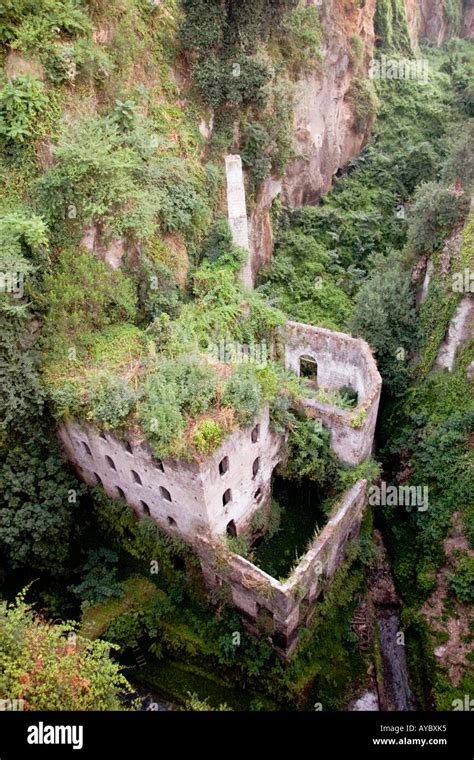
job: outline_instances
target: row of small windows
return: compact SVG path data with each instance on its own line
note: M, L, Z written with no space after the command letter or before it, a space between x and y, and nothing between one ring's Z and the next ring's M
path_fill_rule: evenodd
M148 517L151 514L149 506L147 503L141 500L140 504L143 510ZM116 490L120 498L126 500L126 495L123 489L119 486L115 485ZM168 515L167 519L170 527L177 527L177 523L175 519ZM99 477L98 473L94 473L97 483L103 485L102 479ZM171 501L171 498L167 499L167 500ZM169 494L169 492L165 492Z
M222 477L229 469L229 459L226 455L219 464L219 472ZM232 500L232 490L227 488L222 497L223 506L227 506ZM170 492L165 488L160 486L159 491L162 498L168 502L172 502L172 498ZM260 467L260 458L257 456L252 465L252 477L255 478L259 471ZM260 432L260 425L256 425L252 431L251 438L252 442L258 441ZM134 470L130 470L134 481L138 485L142 486L142 481L140 475ZM116 471L116 467L114 461L108 454L104 456L110 468ZM262 493L260 487L254 494L255 500L260 501ZM83 441L82 443L85 450L91 457L93 455L87 443ZM121 498L126 498L122 488L116 486L118 492ZM156 466L164 472L163 464L159 459ZM148 515L149 509L144 502L140 502ZM132 448L127 441L126 446L128 452L133 453ZM95 473L98 483L102 483L100 477ZM105 434L100 435L106 440Z
M161 460L154 460L155 467L164 473L164 468L163 464ZM128 441L124 443L127 453L133 455L134 453L131 445ZM82 441L82 444L87 454L92 457L92 452L89 446L86 442ZM113 461L110 456L106 455L106 458L110 466L114 469L116 469L115 465ZM107 440L106 434L102 433L100 435L101 439Z
M226 455L219 464L219 472L222 477L229 469L229 459ZM258 424L252 429L251 438L252 443L256 443L259 439L260 435L260 425ZM116 467L112 458L108 454L105 457L110 468L116 471ZM133 479L137 484L142 485L141 477L133 470L131 470ZM255 477L259 469L259 457L253 462L253 476ZM87 454L92 457L92 452L87 442L83 441L82 442L83 447ZM161 460L155 460L155 467L164 473L164 467ZM127 441L125 443L125 447L128 453L132 455L134 454L131 444ZM105 433L100 433L100 437L105 440L107 440Z
M229 469L229 460L227 456L220 461L219 466L219 472L222 477ZM257 475L260 467L260 459L258 456L254 461L252 466L253 478Z
M161 497L169 502L173 501L172 500L170 493L166 488L160 486L159 489ZM143 485L140 475L134 470L131 470L131 472L134 482L139 485ZM116 471L116 467L114 461L109 455L105 455L105 458L110 468ZM82 442L84 448L89 455L92 456L90 448L86 442ZM102 483L102 482L97 474L98 482ZM160 469L164 471L160 461L161 468Z

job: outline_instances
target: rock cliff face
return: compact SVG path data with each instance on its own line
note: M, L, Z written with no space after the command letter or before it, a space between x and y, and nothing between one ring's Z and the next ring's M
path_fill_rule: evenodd
M356 77L366 77L373 53L374 41L374 19L376 0L366 0L362 7L348 11L339 0L333 0L321 7L320 17L323 32L322 49L322 61L320 70L303 78L298 85L298 100L295 112L295 135L298 152L301 156L288 166L283 185L284 201L290 206L296 207L317 202L321 195L330 189L333 177L351 158L359 153L370 132L370 121L360 129L354 124L354 109L347 97L351 85Z
M454 35L470 39L474 38L474 5L471 0L419 0L419 8L417 33L419 39L426 38L439 45Z
M273 233L270 213L272 202L281 192L282 185L280 180L268 178L260 186L258 190L255 205L250 215L249 225L250 245L250 253L249 266L251 283L254 284L259 270L271 261L273 249Z
M464 9L463 20L461 30L461 37L468 39L474 39L474 3L471 2L471 0L466 0L464 5Z
M347 98L352 83L356 77L366 77L372 59L375 39L374 28L375 0L366 0L358 9L340 0L328 0L320 9L322 33L322 58L320 68L310 75L303 76L297 84L294 133L298 158L290 163L282 180L273 178L264 182L258 191L256 203L250 218L251 271L253 280L261 267L271 260L273 241L270 218L271 203L281 190L284 204L294 207L316 203L322 195L330 189L334 175L360 152L370 133L371 122L366 123L362 129L355 125L354 108ZM320 4L315 0L309 0L308 4Z
M322 195L330 190L335 175L361 151L370 134L372 123L370 119L361 125L357 123L350 97L351 87L356 79L367 77L377 41L374 26L377 0L365 0L350 3L343 0L327 0L321 4L316 0L307 0L307 4L319 5L322 30L322 59L320 69L304 77L297 83L298 91L295 113L295 140L299 157L290 163L282 180L282 202L291 207L316 204ZM428 38L438 44L456 34L469 38L474 37L474 2L468 0L444 0L404 0L409 36L414 51L420 38ZM273 242L269 214L272 200L279 191L277 180L266 180L260 190L250 220L251 270L253 281L260 267L271 260ZM453 13L456 9L460 29L453 28Z

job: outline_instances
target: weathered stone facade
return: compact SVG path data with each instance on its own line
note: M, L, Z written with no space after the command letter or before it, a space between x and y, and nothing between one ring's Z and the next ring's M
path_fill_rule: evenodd
M270 431L268 407L252 427L239 430L229 436L216 452L201 462L195 461L156 460L147 444L123 441L111 433L99 433L94 427L67 422L59 427L59 434L69 459L75 466L81 478L90 485L101 484L111 498L124 498L140 517L150 515L159 527L192 543L198 533L216 537L225 534L227 530L240 534L246 530L255 512L265 507L271 497L271 475L278 462L284 437Z
M228 220L234 243L248 252L250 252L249 234L244 181L241 157L238 155L226 155L225 160L226 181L227 189L227 198ZM251 258L250 254L241 271L241 279L244 285L248 287L253 287Z
M365 503L366 481L360 481L347 492L333 510L328 522L287 580L282 582L270 576L243 557L231 552L220 538L225 535L255 534L252 518L271 503L272 472L283 457L286 436L272 432L268 406L251 427L237 430L226 439L214 454L200 460L158 460L144 441L120 439L113 433L100 432L87 424L63 423L58 430L67 455L83 480L91 485L101 484L110 497L124 499L139 517L150 516L162 530L189 543L199 555L204 578L208 587L228 586L232 603L241 614L250 633L267 635L278 655L289 658L297 644L299 627L308 622L314 611L314 606L343 557L347 541L358 533ZM370 455L380 395L381 379L368 345L362 340L321 328L290 322L280 332L278 349L287 368L300 374L301 356L309 357L316 363L318 383L326 389L337 390L348 384L358 392L358 404L353 410L343 410L308 398L303 400L303 412L318 419L331 431L331 445L341 460L355 465Z
M300 375L301 357L311 357L317 364L317 382L322 388L338 392L342 386L351 386L358 394L357 406L350 410L334 407L311 398L304 399L304 408L308 415L319 419L331 432L331 446L341 461L354 465L358 464L371 454L377 417L382 381L368 344L361 339L355 339L348 335L321 328L289 321L282 331L285 364L286 368Z
M313 541L310 547L288 579L282 582L272 577L243 557L225 550L223 546L206 539L200 540L197 548L201 558L202 569L207 584L211 587L226 585L230 588L232 603L241 614L246 627L251 633L258 634L262 632L262 624L268 627L265 631L278 654L285 658L291 656L298 642L298 629L311 620L315 610L315 602L320 598L343 558L347 542L358 535L366 499L366 480L359 480L342 498L334 508L325 527Z

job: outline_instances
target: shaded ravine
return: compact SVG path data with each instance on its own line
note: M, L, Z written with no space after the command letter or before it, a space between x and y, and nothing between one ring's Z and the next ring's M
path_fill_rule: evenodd
M368 669L368 680L364 692L360 694L347 705L346 710L351 711L415 711L417 707L411 688L405 648L404 634L401 630L400 619L401 604L396 592L387 555L380 531L374 530L374 536L378 549L378 561L368 574L368 591L353 617L353 629L358 635L360 648L365 652L372 648L373 657Z
M389 563L381 534L377 529L374 534L380 553L380 558L377 564L369 573L369 593L372 605L375 631L380 655L378 665L379 672L377 681L379 710L402 711L411 711L416 709L416 704L410 685L409 673L407 664L404 635L400 627L400 611L401 605L394 584Z
M416 709L414 698L410 687L408 670L405 653L405 647L399 643L400 629L400 614L395 610L386 617L377 617L377 622L378 635L383 666L383 678L385 707L382 706L381 696L379 691L379 703L380 709L392 709L398 711L410 711Z

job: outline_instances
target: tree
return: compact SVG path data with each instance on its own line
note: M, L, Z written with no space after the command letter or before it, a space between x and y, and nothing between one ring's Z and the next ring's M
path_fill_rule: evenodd
M330 434L326 429L318 427L313 419L301 418L292 422L288 438L288 444L291 454L285 466L284 477L300 481L304 478L308 478L322 488L327 486L337 480L337 460L330 448Z
M0 465L0 553L5 556L13 568L26 567L39 571L61 572L68 558L70 536L73 525L74 509L83 489L74 477L68 473L60 457L58 447L55 441L37 434L36 439L24 445L18 444L11 447Z
M409 224L407 236L408 247L416 254L421 255L426 254L430 255L438 250L456 223L467 209L467 198L454 187L445 187L442 183L427 182L420 185L417 190L409 214Z
M43 414L44 393L36 367L36 352L31 338L29 320L18 306L13 311L0 307L0 406L1 410L0 421L0 449L4 447L8 438L12 441L12 436L33 432L38 426L38 418Z
M370 276L360 289L355 300L355 308L351 324L353 334L363 337L374 350L380 371L386 385L391 393L395 394L402 390L407 381L408 374L406 358L409 351L413 348L416 337L416 314L414 306L414 293L409 272L404 270L400 254L394 252L386 256L379 254L373 258L374 266Z
M120 696L131 696L131 688L121 673L119 665L109 655L110 650L119 648L101 640L90 641L76 634L76 623L64 623L53 625L40 618L25 601L23 592L16 599L14 605L0 600L0 698L25 700L25 710L119 710L124 709Z

